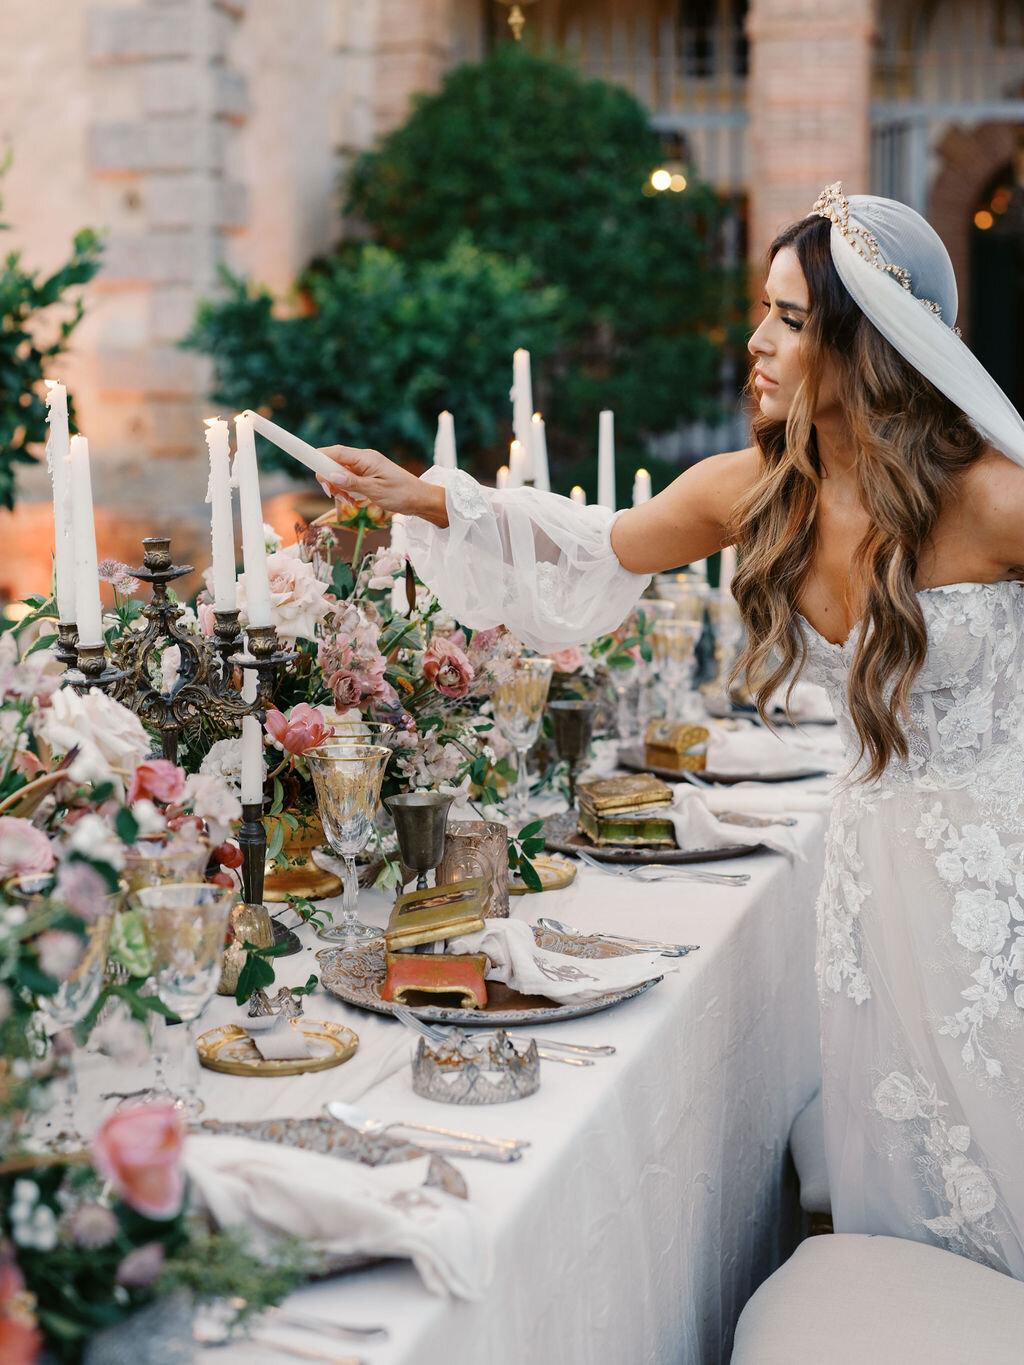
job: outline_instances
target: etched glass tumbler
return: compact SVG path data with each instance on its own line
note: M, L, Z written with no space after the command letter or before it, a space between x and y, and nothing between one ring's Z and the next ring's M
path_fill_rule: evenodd
M521 657L516 661L514 670L509 680L495 687L491 695L495 719L501 732L517 751L517 775L513 806L516 816L522 820L528 815L529 781L527 770L527 756L539 733L554 667L553 659L541 657Z
M380 745L329 743L310 752L307 756L317 795L319 813L331 848L345 861L345 869L342 916L338 923L318 930L321 937L334 944L356 944L379 935L379 931L360 922L357 916L358 882L355 857L369 838L380 802L381 786L391 749Z

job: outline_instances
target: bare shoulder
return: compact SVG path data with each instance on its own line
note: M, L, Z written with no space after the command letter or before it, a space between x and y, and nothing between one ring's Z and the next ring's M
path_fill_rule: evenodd
M965 507L978 522L978 530L987 533L997 533L1009 523L1015 523L1013 530L1016 535L1024 517L1024 469L992 447L986 447L985 451L964 474L962 489Z

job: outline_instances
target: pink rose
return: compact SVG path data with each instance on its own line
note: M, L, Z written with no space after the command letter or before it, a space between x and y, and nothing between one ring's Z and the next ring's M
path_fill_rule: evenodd
M208 637L214 634L216 622L215 609L212 603L206 602L197 602L196 607L197 618L203 635Z
M139 763L133 774L127 797L129 805L140 799L159 800L167 805L182 800L185 789L185 772L167 759L151 759Z
M54 866L55 860L48 836L33 825L28 819L4 815L0 820L0 876L21 875L47 872Z
M306 703L300 703L293 707L287 718L280 710L272 709L267 711L265 726L267 732L283 750L292 754L301 755L322 744L333 732L322 712Z
M562 673L573 673L582 666L584 659L581 649L577 646L571 646L555 652L551 656L555 666L555 671Z
M115 1112L102 1126L94 1137L92 1150L95 1166L102 1177L111 1182L119 1198L140 1214L152 1219L165 1220L174 1217L180 1209L184 1196L185 1180L182 1159L184 1133L177 1109L169 1102L135 1106Z
M443 695L459 700L465 696L474 677L474 670L465 654L451 639L435 636L425 651L422 664L424 675Z

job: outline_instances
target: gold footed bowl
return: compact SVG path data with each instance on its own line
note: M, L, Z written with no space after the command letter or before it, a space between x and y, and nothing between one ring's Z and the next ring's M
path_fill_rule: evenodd
M290 895L316 901L341 895L342 883L336 875L317 866L312 857L313 849L326 845L327 841L319 815L299 815L297 827L293 830L285 823L282 851L289 861L283 868L275 860L266 864L264 887L264 902L284 903ZM279 817L273 817L268 822L268 841L273 838L275 827L280 821Z

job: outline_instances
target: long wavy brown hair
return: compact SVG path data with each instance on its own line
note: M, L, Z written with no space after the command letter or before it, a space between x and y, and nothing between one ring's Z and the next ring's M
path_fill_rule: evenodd
M865 605L848 677L848 706L861 743L862 779L877 778L894 757L907 757L906 719L909 695L927 652L927 631L914 586L921 554L963 472L984 451L984 441L963 413L920 374L877 331L848 294L831 261L830 223L817 215L789 227L771 244L769 264L784 247L795 249L807 283L811 308L803 332L804 375L785 423L755 415L752 434L762 457L762 477L733 513L734 536L741 558L732 586L746 629L748 641L735 673L744 674L762 717L771 694L798 675L806 659L807 642L797 604L817 548L817 512L821 475L813 417L824 367L831 361L855 448L858 491L872 526L857 549L850 579L863 585Z

